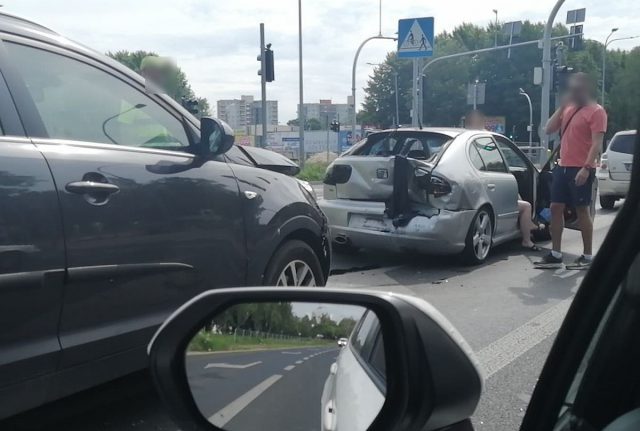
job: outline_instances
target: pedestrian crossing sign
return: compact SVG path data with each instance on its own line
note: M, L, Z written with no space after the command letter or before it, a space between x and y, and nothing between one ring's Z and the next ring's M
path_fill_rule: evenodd
M398 25L398 57L403 58L412 58L429 57L433 56L434 32L434 17L425 17L423 18L412 18L399 20Z

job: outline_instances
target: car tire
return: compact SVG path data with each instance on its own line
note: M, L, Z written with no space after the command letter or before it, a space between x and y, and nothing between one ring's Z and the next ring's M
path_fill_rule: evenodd
M481 207L474 217L469 228L465 241L465 248L462 254L463 262L469 265L477 265L483 263L486 259L490 251L492 245L493 231L493 222L488 207ZM480 245L477 241L481 241Z
M306 287L323 286L326 284L320 262L314 250L305 242L298 240L289 240L281 245L272 257L265 273L264 282L264 286L289 287Z
M613 209L616 201L616 198L612 196L600 196L599 199L601 208L611 210L609 209Z

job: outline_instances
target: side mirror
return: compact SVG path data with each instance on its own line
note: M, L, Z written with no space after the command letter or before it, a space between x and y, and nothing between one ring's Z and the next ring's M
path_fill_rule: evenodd
M412 429L435 430L472 430L470 418L478 404L482 388L482 380L476 359L463 338L437 310L421 299L397 294L339 289L289 288L239 288L211 290L189 301L165 321L153 338L148 348L151 373L162 400L182 431L209 430L248 431L256 429L389 430ZM346 347L338 347L337 340L346 339Z
M214 156L227 152L232 146L234 142L234 134L232 129L223 121L209 117L201 117L200 129L201 137L199 146L200 154Z

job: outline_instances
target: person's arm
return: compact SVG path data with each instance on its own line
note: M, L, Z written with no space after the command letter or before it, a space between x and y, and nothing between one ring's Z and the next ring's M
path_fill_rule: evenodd
M564 104L557 109L547 122L545 126L545 134L552 134L560 130L562 122L562 118L564 109Z
M603 109L595 112L590 120L591 136L591 147L582 168L578 172L575 178L576 185L580 186L586 183L589 177L589 171L592 165L598 156L601 150L605 132L607 127L607 117L606 113Z

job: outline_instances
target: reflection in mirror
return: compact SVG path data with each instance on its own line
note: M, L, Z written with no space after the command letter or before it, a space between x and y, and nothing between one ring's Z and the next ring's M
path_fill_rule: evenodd
M185 353L186 373L192 394L201 413L214 425L229 431L268 430L334 430L365 431L374 420L384 403L386 388L386 367L382 335L379 320L373 311L357 306L322 303L288 302L244 303L232 306L216 316L193 337Z

